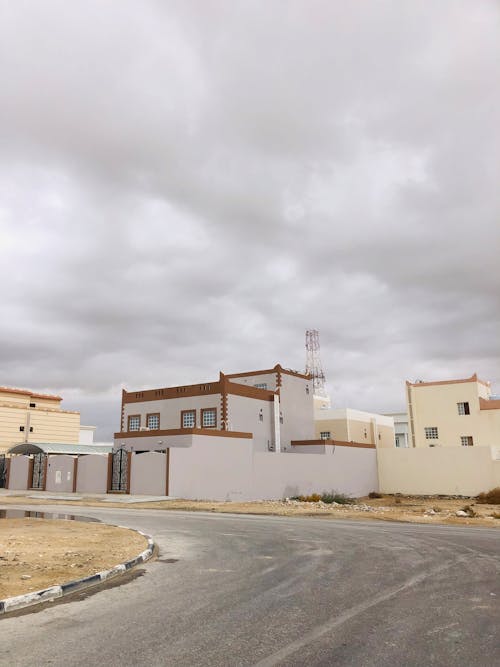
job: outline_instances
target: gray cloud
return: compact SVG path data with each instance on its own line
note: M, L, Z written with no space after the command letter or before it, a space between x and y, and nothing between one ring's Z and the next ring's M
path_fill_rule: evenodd
M1 383L62 392L69 408L82 408L82 420L99 423L101 440L116 428L120 387L162 386L216 377L219 369L228 371L281 364L304 367L303 331L313 325L321 330L323 363L336 404L383 411L404 407L404 379L464 376L473 372L499 383L500 275L499 106L499 8L494 2L451 0L432 5L389 0L374 2L223 2L91 1L71 3L0 2L0 279L2 287L0 346Z

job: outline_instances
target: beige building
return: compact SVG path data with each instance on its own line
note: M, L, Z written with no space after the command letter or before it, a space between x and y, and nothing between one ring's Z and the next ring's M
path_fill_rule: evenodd
M393 417L346 408L328 408L315 399L315 438L323 440L335 440L349 442L363 443L377 447L395 447L394 422Z
M416 448L423 447L488 446L497 448L500 444L500 400L492 398L490 383L482 381L475 374L469 378L448 381L406 383L410 438L410 447Z
M22 443L78 443L80 432L80 412L66 411L61 408L62 398L58 396L41 394L27 390L0 387L0 454L4 454L13 446Z

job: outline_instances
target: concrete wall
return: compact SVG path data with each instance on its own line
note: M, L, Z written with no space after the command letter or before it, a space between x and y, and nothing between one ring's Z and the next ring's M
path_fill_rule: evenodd
M252 499L277 499L298 495L307 495L315 492L319 493L333 490L353 496L363 496L378 489L376 450L336 446L335 448L327 447L324 454L284 454L280 455L256 453L253 458L253 474Z
M157 495L166 495L166 454L155 452L147 452L140 454L132 454L131 461L130 490L130 494Z
M283 449L288 449L290 444L291 440L314 439L314 405L312 387L312 382L303 378L282 374L282 385L280 391L280 409L282 413L283 421L281 425L281 443Z
M66 455L48 456L46 484L46 491L57 492L73 492L73 482L75 461L75 457Z
M87 455L78 457L76 493L107 493L108 471L108 455Z
M414 495L426 495L443 494L472 496L500 485L500 456L495 449L488 447L464 447L407 448L379 449L378 454L378 462L380 490L385 493L402 493Z
M273 417L274 403L271 401L261 400L235 395L229 394L227 399L228 404L229 430L235 430L243 432L253 433L253 440L255 448L260 451L268 451L268 443L273 444L275 440L274 434ZM260 421L260 416L262 410L262 421Z
M175 429L181 428L181 411L188 410L196 410L196 427L201 429L201 408L216 408L217 414L217 428L221 428L221 395L217 393L201 395L141 402L129 403L124 405L124 418L122 426L123 431L128 431L128 415L141 415L141 427L146 427L146 414L156 413L160 413L160 430Z
M30 457L26 456L14 456L10 458L9 489L12 490L26 490L28 487L28 477L30 461Z
M258 374L247 376L238 377L228 376L229 380L236 383L255 387L256 384L265 384L267 385L266 389L273 391L277 388L276 378L277 376L276 371L268 374Z
M328 452L323 454L258 452L253 450L251 440L206 438L194 435L192 448L171 448L170 453L170 495L183 498L242 501L260 499L280 499L287 496L334 490L358 496L378 489L376 457L376 450L342 447L327 447Z
M253 443L252 439L230 438L220 438L204 436L193 436L192 446L188 448L171 448L170 453L170 476L169 495L182 498L195 499L230 500L247 500L251 494L250 489L252 474L252 453Z

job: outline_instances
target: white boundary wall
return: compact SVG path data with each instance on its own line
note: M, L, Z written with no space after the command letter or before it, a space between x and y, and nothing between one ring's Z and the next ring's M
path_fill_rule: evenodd
M402 493L412 495L432 495L436 494L474 496L484 491L500 486L500 449L489 447L461 447L408 448L378 449L378 461L380 489L384 493Z
M306 454L254 452L251 439L224 438L208 441L206 437L194 436L192 448L170 448L170 477L169 494L179 498L241 501L264 499L280 499L291 496L333 490L355 496L362 496L378 489L376 450L336 446L334 450L324 454Z

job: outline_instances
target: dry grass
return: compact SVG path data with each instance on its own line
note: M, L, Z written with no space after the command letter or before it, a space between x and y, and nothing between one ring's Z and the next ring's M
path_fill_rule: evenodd
M483 504L489 504L500 505L500 487L497 487L485 493L480 493L477 497L477 502Z

